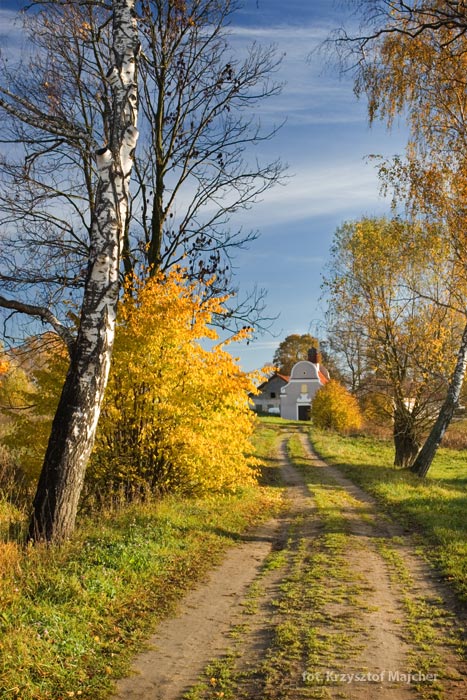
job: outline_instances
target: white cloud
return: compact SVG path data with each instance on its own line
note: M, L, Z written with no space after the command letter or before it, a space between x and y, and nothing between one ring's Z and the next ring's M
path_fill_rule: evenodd
M255 40L261 45L274 44L278 56L282 56L282 62L274 78L284 85L282 94L265 102L261 107L261 120L267 123L277 123L287 116L288 123L300 126L309 126L327 124L357 123L367 121L365 112L355 99L351 76L340 77L338 67L331 62L329 54L318 49L330 35L333 27L329 24L306 26L296 26L285 24L267 27L252 27L232 26L230 41L238 57L246 54L247 47Z
M304 255L300 256L288 255L285 258L285 263L289 264L300 265L322 265L325 261L324 257L320 256L308 256Z
M325 41L329 36L333 28L330 24L326 24L309 26L296 26L288 24L282 24L278 25L263 27L253 26L249 27L237 25L232 25L228 28L231 36L250 40L266 41L279 44L286 42L290 50L300 42L308 46L308 51L310 51L317 45Z
M250 342L248 346L246 341L242 341L242 345L252 351L263 350L274 350L277 348L278 342L277 340L272 340L270 341L258 341Z
M261 203L255 205L254 218L262 227L311 219L314 217L372 208L383 205L378 190L379 184L374 170L360 161L335 162L331 165L301 166L286 186L278 186L266 192ZM248 212L244 216L251 218Z

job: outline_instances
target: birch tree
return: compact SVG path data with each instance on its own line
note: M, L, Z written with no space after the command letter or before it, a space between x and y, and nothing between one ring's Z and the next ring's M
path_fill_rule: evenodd
M94 154L98 178L92 203L88 263L77 337L70 345L70 365L57 410L36 493L29 534L32 540L60 541L68 537L73 530L87 462L92 448L101 405L108 375L113 344L117 304L119 295L119 271L124 235L129 213L129 182L138 132L136 127L138 98L137 93L136 64L139 47L138 33L133 0L113 0L109 20L112 24L112 61L107 75L112 97L106 128L108 139ZM40 113L38 107L4 88L0 100L0 107L20 124L33 125L52 142L76 139L88 142L88 133L67 125L56 113Z
M281 90L272 77L280 61L273 48L253 45L240 58L230 48L227 25L235 3L212 0L194 0L184 3L162 0L147 0L139 5L139 34L142 50L138 76L140 87L140 132L135 162L130 214L124 236L122 260L126 274L149 275L183 262L191 279L217 278L211 293L233 292L232 258L237 248L246 246L256 238L258 232L231 228L230 218L239 210L251 207L264 191L279 181L283 167L279 160L262 162L254 153L263 141L273 137L276 128L263 129L254 113L257 106ZM4 300L24 295L42 309L41 317L49 324L53 318L57 332L68 325L67 314L81 299L86 270L95 186L95 166L88 154L108 138L109 113L112 107L111 85L106 76L111 53L111 27L104 4L48 3L46 12L26 16L25 29L36 52L18 68L5 60L1 66L0 92L11 99L13 95L31 105L31 120L28 124L11 118L4 123L4 138L11 148L0 162L0 216L5 244L0 251L0 279ZM260 291L232 307L222 323L257 324L265 308ZM45 132L36 127L46 119L49 131Z
M66 344L71 362L37 493L30 537L61 540L71 531L85 464L92 442L111 352L117 291L125 273L150 274L157 268L165 269L187 258L189 276L202 281L215 271L217 278L216 295L232 284L225 253L253 239L255 234L230 233L226 223L237 209L250 206L278 178L281 166L243 158L250 147L269 137L252 118L250 109L279 89L268 77L277 65L272 50L251 49L242 60L231 58L224 27L232 5L211 0L145 2L138 5L138 19L133 5L58 1L38 4L25 23L34 51L17 67L1 57L0 96L5 152L0 161L0 305L5 311L4 330L17 336L38 331L37 319L54 328ZM227 310L222 318L242 324L259 310L257 297L240 308ZM141 41L138 77L129 53L121 53L124 38L134 52ZM122 8L132 16L131 37L115 18ZM130 193L129 170L141 142L134 185ZM138 107L142 140L129 127ZM166 76L158 77L162 49L168 65ZM19 329L18 314L34 325ZM164 94L163 107L158 99L160 86ZM142 87L136 100L136 79ZM162 141L163 151L154 147Z

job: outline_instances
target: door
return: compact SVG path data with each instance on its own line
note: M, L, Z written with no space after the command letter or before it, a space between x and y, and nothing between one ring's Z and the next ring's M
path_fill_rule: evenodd
M309 421L310 419L311 407L308 405L299 405L298 408L298 420Z

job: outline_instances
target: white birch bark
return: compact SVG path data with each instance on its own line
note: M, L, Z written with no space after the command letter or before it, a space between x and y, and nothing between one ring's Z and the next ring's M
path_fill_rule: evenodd
M29 535L32 540L61 541L69 537L73 531L87 463L92 449L104 392L108 377L113 346L119 290L119 271L124 232L128 216L129 182L138 132L136 127L138 102L136 66L139 48L138 31L134 8L135 0L113 0L113 63L107 76L112 88L113 104L108 143L96 153L96 162L99 174L92 225L89 265L82 307L79 331L72 354L70 367L56 413L35 499Z
M456 365L450 383L446 398L431 431L411 468L411 470L421 477L425 477L428 472L443 437L452 419L459 402L460 396L464 381L467 365L467 324L464 328L461 344L457 356Z

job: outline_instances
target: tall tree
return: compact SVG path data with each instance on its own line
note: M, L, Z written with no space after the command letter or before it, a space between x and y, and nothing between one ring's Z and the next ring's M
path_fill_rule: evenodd
M452 362L453 346L458 338L458 316L444 305L433 303L430 298L437 288L437 282L430 269L430 261L433 253L442 260L436 236L432 239L416 228L398 220L365 219L345 224L336 233L326 283L330 308L338 325L348 333L343 336L347 345L350 332L364 342L366 390L387 397L386 405L391 412L395 452L395 465L410 466L417 455L423 435L433 422L433 413L446 393L447 382ZM334 342L339 344L339 335Z
M250 206L265 189L276 182L282 167L277 163L262 165L248 158L248 148L267 137L247 110L279 89L269 78L277 64L272 51L253 47L242 62L229 57L225 26L232 4L210 0L141 2L137 18L134 3L57 2L37 6L24 22L34 50L19 67L4 60L0 80L0 109L3 119L3 140L9 147L0 161L0 220L3 245L0 251L0 308L51 324L67 344L72 363L55 421L36 500L30 537L60 540L70 534L85 465L92 443L110 359L119 283L125 272L147 275L185 260L189 276L203 283L214 272L218 281L214 295L232 285L227 263L230 250L251 240L255 234L231 234L225 225L236 209ZM223 315L241 325L258 310L257 298ZM135 186L130 197L129 176L139 142ZM140 141L129 125L140 105ZM121 20L123 7L133 23L124 29ZM142 89L137 100L137 79Z
M251 148L272 137L275 131L264 131L252 113L264 99L278 94L281 86L271 79L280 62L273 47L263 48L254 43L242 59L232 54L228 38L228 21L236 5L229 0L221 3L217 0L192 0L188 5L160 0L143 0L141 25L144 59L141 65L141 105L143 117L147 124L147 138L142 141L137 161L138 201L129 243L129 254L133 265L141 260L155 273L183 260L195 277L227 274L226 264L231 250L252 240L256 233L231 232L226 226L233 212L248 207L279 178L282 168L279 161L263 164L245 159ZM143 240L146 247L137 246Z
M108 73L112 97L106 128L107 141L94 153L98 177L92 203L88 263L77 338L70 346L71 362L55 417L36 494L29 535L34 540L60 541L68 537L73 529L87 461L92 448L101 405L108 376L113 343L117 303L119 295L119 271L124 232L128 220L129 182L138 132L136 128L137 99L136 64L139 46L133 0L113 0L109 18L112 23L111 67ZM35 127L43 148L53 148L53 144L79 142L83 151L89 144L88 133L74 123L67 123L53 107L46 109L3 87L1 93L0 106L4 112L13 117L17 126Z
M230 230L229 221L234 212L248 207L281 177L281 162L263 163L251 157L252 147L271 137L275 130L263 130L251 110L281 89L272 78L278 63L274 50L255 45L245 52L244 60L232 55L228 40L227 23L235 5L211 0L191 0L187 4L168 0L147 0L139 6L139 35L142 47L138 76L140 87L140 137L137 147L131 209L124 237L123 260L125 272L146 275L182 262L192 279L209 279L214 272L218 280L210 292L223 294L233 286L230 260L236 247L246 246L258 233ZM108 138L107 123L112 104L111 83L106 75L111 53L111 34L106 9L98 3L56 3L48 3L46 11L25 16L25 29L36 52L19 68L4 60L0 88L6 99L26 100L36 118L25 124L12 117L4 125L4 139L13 146L0 163L0 219L6 244L0 252L0 279L5 301L25 295L43 310L42 319L65 327L70 303L80 303L84 282L94 199L95 167L89 152ZM228 319L241 325L258 322L264 306L260 292L230 311ZM54 131L42 135L37 128L39 113L53 121Z
M273 364L278 367L280 372L286 375L290 374L293 366L300 360L307 360L309 351L314 348L318 351L319 343L318 339L309 334L291 334L284 339L279 345L274 354L273 360Z
M399 159L392 165L383 164L381 172L394 188L396 196L407 197L411 210L431 221L435 218L443 223L450 234L449 246L453 252L456 275L452 281L458 286L458 297L462 296L467 269L467 249L465 243L465 232L467 224L466 188L467 178L467 132L465 124L467 85L465 77L467 12L466 4L459 0L414 0L394 3L387 0L367 0L359 6L363 14L362 36L349 37L344 31L338 35L338 44L356 60L357 74L356 90L368 96L370 119L381 117L391 124L395 116L402 111L407 116L411 134L405 162ZM427 441L413 465L413 470L421 476L426 474L458 403L467 365L467 323L465 323L446 399ZM465 302L461 301L458 305L465 313ZM454 294L453 284L447 285Z

